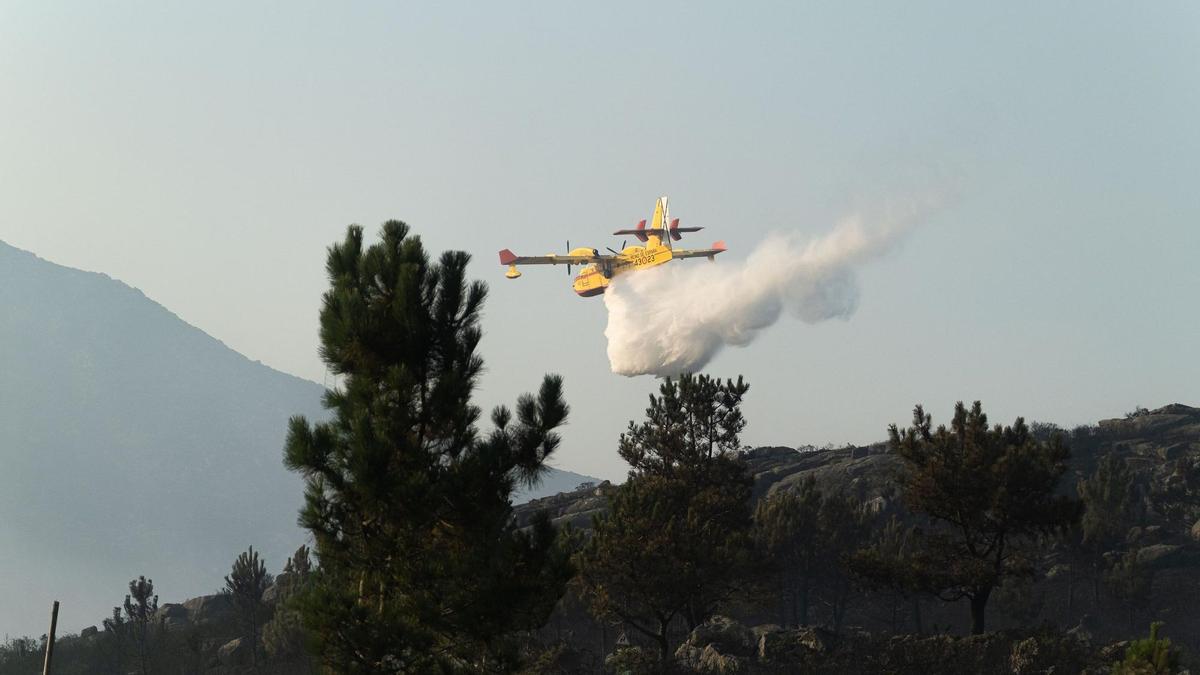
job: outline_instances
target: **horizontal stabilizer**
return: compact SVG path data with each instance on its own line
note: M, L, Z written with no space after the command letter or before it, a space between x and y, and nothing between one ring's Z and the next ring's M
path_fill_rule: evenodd
M618 230L613 233L615 235L659 235L670 232L678 232L682 233L691 232L696 232L705 228L701 227L680 227L670 229L656 228L634 229L628 229Z

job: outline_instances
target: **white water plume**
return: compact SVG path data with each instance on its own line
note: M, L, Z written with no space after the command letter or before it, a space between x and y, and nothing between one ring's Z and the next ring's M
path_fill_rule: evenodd
M628 376L647 374L670 376L703 368L724 346L748 346L762 331L775 323L785 310L808 324L835 318L848 319L856 310L860 293L855 269L892 249L918 215L912 212L883 219L883 225L869 230L858 216L847 218L822 237L806 240L796 234L770 234L744 262L679 261L615 278L604 296L609 316L605 332L612 372Z

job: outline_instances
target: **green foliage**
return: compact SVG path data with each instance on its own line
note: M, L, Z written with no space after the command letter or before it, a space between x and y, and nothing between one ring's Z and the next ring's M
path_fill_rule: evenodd
M1082 544L1100 553L1111 550L1123 542L1129 529L1138 519L1137 500L1138 496L1134 483L1135 476L1128 464L1115 453L1109 453L1102 458L1096 469L1088 478L1080 479L1077 487L1083 506L1081 525Z
M327 270L331 285L320 313L321 356L342 385L325 396L334 419L313 426L301 417L291 420L284 463L306 478L305 506L299 520L314 536L319 567L298 605L322 661L334 670L351 672L508 671L517 667L510 632L540 627L560 595L569 572L567 553L558 549L555 531L544 516L525 531L517 530L511 518L511 498L517 480L536 481L560 441L554 431L568 416L560 377L546 376L538 395L519 398L515 416L504 406L492 412L493 431L482 437L476 427L480 410L470 402L483 361L475 352L482 334L477 324L487 287L466 281L467 253L447 252L435 264L405 224L392 220L381 227L380 242L364 249L361 228L351 226L344 241L329 249Z
M39 672L43 663L44 655L44 640L40 642L32 637L7 638L0 646L0 672L23 673Z
M1080 524L1070 532L1067 538L1067 553L1071 556L1072 574L1077 570L1080 576L1090 581L1094 600L1098 603L1101 586L1107 586L1118 599L1126 600L1131 614L1141 594L1140 572L1129 567L1119 570L1114 569L1114 565L1121 566L1122 551L1125 547L1128 532L1142 517L1135 473L1128 463L1115 452L1109 452L1101 458L1092 474L1077 481L1077 491L1084 507Z
M263 595L267 588L271 585L272 577L266 570L265 564L251 546L246 552L241 553L232 565L231 574L224 576L225 584L223 591L235 605L257 606L261 604Z
M618 619L659 644L661 658L668 658L667 626L680 616L691 629L703 622L721 605L740 592L756 563L751 536L751 480L736 453L739 447L738 435L745 423L740 411L740 400L748 388L741 380L722 383L706 376L667 380L660 387L661 396L651 396L644 424L631 423L620 441L620 454L633 466L628 480L611 496L609 513L595 521L592 537L577 557L582 593L597 617Z
M1172 648L1170 639L1157 637L1163 624L1162 622L1152 622L1149 638L1133 641L1127 649L1124 660L1114 665L1113 670L1114 675L1168 675L1176 672L1179 664L1179 650Z
M740 448L739 435L746 423L740 408L742 400L749 387L740 377L736 381L685 374L677 380L669 378L660 386L660 396L651 395L645 419L640 425L631 420L626 432L620 436L618 452L636 474L670 476L680 471L704 470L715 457L734 457Z
M519 675L573 675L588 670L579 653L568 644L560 642L537 650L527 659L527 665L520 671Z
M836 634L840 634L846 608L855 586L850 567L852 554L868 541L872 524L860 501L853 497L837 494L824 496L819 514L820 532L818 543L820 556L825 564L818 571L818 579L821 585L821 597L830 610L830 624Z
M126 596L122 607L114 607L112 616L103 622L112 650L112 657L115 671L123 673L126 653L130 652L139 673L146 675L150 672L156 643L162 632L160 623L156 618L158 607L158 597L154 592L153 581L141 576L129 582L129 592Z
M604 672L611 675L645 675L651 673L658 673L663 671L659 658L651 651L640 647L632 646L625 646L617 649L605 659Z
M1139 563L1136 550L1119 554L1104 575L1103 581L1107 591L1125 607L1130 628L1134 625L1136 611L1150 603L1153 589L1154 571Z
M914 525L907 524L893 514L882 527L876 527L869 532L866 544L850 554L847 560L847 567L856 580L878 599L882 595L888 602L888 622L890 630L895 633L901 632L901 622L906 617L911 619L914 633L923 633L920 609L920 599L913 572L915 567L915 554L920 548L920 530Z
M809 609L816 593L832 608L831 622L836 630L840 625L852 585L849 569L850 556L863 544L870 531L869 520L857 500L839 495L824 495L817 489L815 479L810 476L795 491L781 492L759 501L754 514L754 535L760 551L769 560L782 595L790 600L789 622L793 625L809 624Z
M271 575L267 573L265 564L251 546L247 551L240 554L233 564L230 575L225 576L225 588L221 591L237 613L241 627L241 635L250 645L252 665L257 666L259 649L259 628L266 616L267 609L263 600L263 595L272 582Z
M802 482L798 491L778 493L757 503L754 515L756 541L765 558L770 560L781 590L780 596L788 598L790 611L786 623L793 625L807 625L809 618L810 592L817 579L821 559L819 512L823 497L816 487L815 479L810 476Z
M308 545L302 545L286 562L283 572L275 579L276 591L276 610L270 621L263 628L262 632L264 649L269 656L279 660L301 662L297 665L308 666L305 650L308 638L304 630L300 611L297 601L309 586L313 572Z
M859 569L880 583L923 590L948 601L970 599L973 634L983 632L986 605L992 593L1006 577L1031 575L1034 570L1020 548L1038 536L1061 532L1079 519L1080 502L1055 493L1070 453L1058 435L1046 442L1035 440L1020 417L1011 427L989 427L979 401L969 410L959 402L950 427L940 426L935 430L921 406L915 407L912 428L901 430L894 425L890 428L890 446L905 462L902 486L905 501L914 512L928 517L934 527L920 535L918 549L903 561L865 560Z

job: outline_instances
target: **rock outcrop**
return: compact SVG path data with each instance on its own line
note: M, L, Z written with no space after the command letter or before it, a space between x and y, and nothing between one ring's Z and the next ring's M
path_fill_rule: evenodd
M971 673L1003 675L1043 673L1106 673L1114 651L1097 648L1073 635L1008 631L965 637L942 635L905 635L886 638L851 632L838 636L814 627L786 629L771 625L748 628L727 617L714 617L690 633L675 655L675 668L684 673L726 674L809 673L819 674L850 673L919 673L931 675Z
M217 660L219 664L228 668L243 665L251 661L250 643L245 638L236 638L222 645L217 651Z
M226 596L218 594L190 598L182 603L182 607L186 610L188 619L197 625L214 624L225 624L235 619L235 609Z

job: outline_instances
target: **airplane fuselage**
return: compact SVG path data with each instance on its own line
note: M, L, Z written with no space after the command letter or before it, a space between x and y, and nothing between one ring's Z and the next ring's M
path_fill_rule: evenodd
M590 297L602 294L607 290L612 278L629 271L648 268L667 263L672 259L672 250L658 242L656 238L652 238L647 246L630 246L623 249L615 260L605 263L594 263L583 266L574 279L573 290L582 297Z

